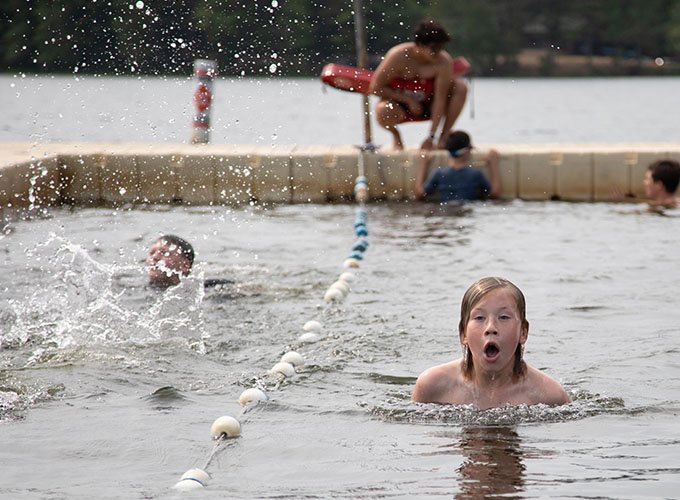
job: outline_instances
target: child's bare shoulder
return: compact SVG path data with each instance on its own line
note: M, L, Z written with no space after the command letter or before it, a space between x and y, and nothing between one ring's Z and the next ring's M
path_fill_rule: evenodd
M546 374L528 365L527 370L527 385L530 389L531 394L532 404L539 404L541 403L555 406L570 403L571 399L561 384Z
M455 391L462 381L460 365L460 361L455 361L444 364L435 366L426 370L418 377L415 388L412 395L412 400L419 402L436 402L447 403L450 398L450 394Z

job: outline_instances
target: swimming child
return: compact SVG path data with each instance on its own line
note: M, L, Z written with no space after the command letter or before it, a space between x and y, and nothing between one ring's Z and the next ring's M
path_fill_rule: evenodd
M149 279L149 285L156 288L165 288L179 284L182 277L188 275L193 264L194 258L194 250L191 244L182 238L174 235L164 235L155 240L148 254L146 265L148 269Z
M490 171L490 181L485 177L481 170L472 167L472 146L470 136L464 131L458 130L450 133L445 138L446 148L449 152L448 167L433 170L427 180L425 180L427 171L431 158L428 151L421 151L420 162L414 189L416 198L422 199L438 190L440 202L445 203L452 201L474 200L499 197L501 190L500 176L498 171L499 157L497 150L491 149L485 159Z
M412 397L413 401L425 403L474 404L482 410L507 405L536 404L561 405L571 402L570 397L559 383L547 375L528 365L523 359L524 345L528 336L529 324L526 318L526 305L524 296L520 289L506 279L495 277L487 277L479 280L469 287L462 300L459 334L463 350L463 358L428 369L419 376Z
M156 239L149 251L146 263L148 269L149 285L154 288L163 289L178 285L183 277L188 276L194 263L195 253L193 247L189 242L178 236L166 234ZM234 284L234 280L217 278L204 279L204 288L210 288Z
M627 197L619 190L615 189L610 192L610 198L614 201L621 201L647 203L651 209L668 208L677 208L678 202L675 193L680 183L680 163L673 159L668 158L655 161L648 166L644 180L644 185L646 198L631 198Z

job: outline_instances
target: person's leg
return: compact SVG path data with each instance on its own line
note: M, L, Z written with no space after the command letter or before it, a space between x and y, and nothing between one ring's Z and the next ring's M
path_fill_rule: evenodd
M403 150L404 148L400 134L396 126L406 117L406 112L400 105L395 104L391 101L381 100L375 105L375 114L377 123L391 133L393 137L393 146L395 150Z
M461 78L455 78L452 85L451 92L451 96L448 101L445 115L445 119L440 140L437 146L440 149L445 149L446 147L445 141L446 137L452 128L461 112L466 99L468 88L467 84Z

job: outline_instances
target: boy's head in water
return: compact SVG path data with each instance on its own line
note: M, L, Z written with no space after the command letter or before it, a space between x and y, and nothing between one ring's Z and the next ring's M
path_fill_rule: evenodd
M191 269L194 259L194 251L192 245L185 240L177 236L171 235L163 235L154 242L149 252L146 262L148 268L149 278L149 285L156 287L163 288L179 284L182 277L188 275Z
M671 159L663 159L656 161L649 165L646 174L644 182L646 194L654 199L665 196L674 194L680 182L680 163Z
M522 360L523 346L528 337L529 323L526 318L526 304L524 296L520 289L506 279L497 277L487 277L479 280L469 287L462 298L459 334L464 353L462 370L465 377L470 378L474 372L475 362L480 363L501 361L500 366L505 366L506 362L512 362L512 378L516 379L523 375L526 369L524 361ZM493 322L494 336L486 335L488 321Z

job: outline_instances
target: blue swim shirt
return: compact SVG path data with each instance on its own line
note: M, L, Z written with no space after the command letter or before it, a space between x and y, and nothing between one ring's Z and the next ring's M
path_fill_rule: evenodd
M458 169L449 166L444 168L438 168L431 173L422 189L429 195L433 194L437 189L439 191L440 201L442 203L455 200L474 200L486 197L491 190L491 185L480 170L468 166Z

